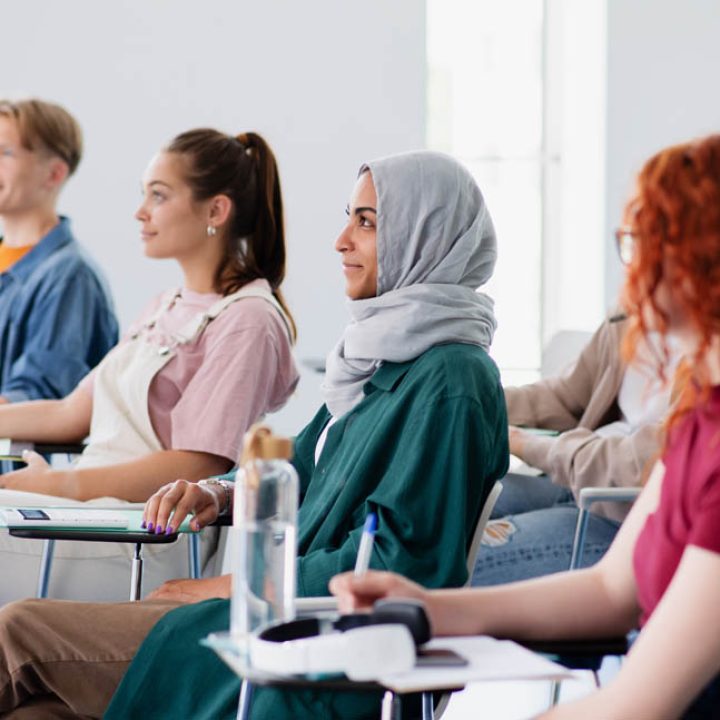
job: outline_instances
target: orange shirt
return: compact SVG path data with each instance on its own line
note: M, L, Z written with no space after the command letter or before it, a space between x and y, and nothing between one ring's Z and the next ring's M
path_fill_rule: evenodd
M29 251L33 249L34 245L18 247L8 247L0 241L0 272L4 272L11 267L26 255Z

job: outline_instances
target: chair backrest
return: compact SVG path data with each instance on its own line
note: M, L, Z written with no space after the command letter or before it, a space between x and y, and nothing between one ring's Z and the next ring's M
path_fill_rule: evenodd
M471 581L474 568L485 528L499 496L503 489L502 483L498 480L494 484L489 493L481 510L469 549L467 556L467 564L468 576L465 586L469 586ZM436 700L432 717L436 720L440 720L447 708L452 692L444 692L438 696L436 692L435 697ZM428 694L432 697L432 693Z
M467 560L468 578L466 582L467 587L470 583L485 528L499 496L503 488L502 483L498 480L491 489L481 510L467 556Z

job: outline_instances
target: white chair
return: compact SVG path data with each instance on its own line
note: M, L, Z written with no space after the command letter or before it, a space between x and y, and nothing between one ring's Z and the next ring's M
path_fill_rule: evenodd
M642 487L604 487L600 488L586 487L581 490L577 501L578 507L578 514L569 569L573 570L578 568L582 559L587 525L589 519L590 507L597 502L634 502L642 491Z

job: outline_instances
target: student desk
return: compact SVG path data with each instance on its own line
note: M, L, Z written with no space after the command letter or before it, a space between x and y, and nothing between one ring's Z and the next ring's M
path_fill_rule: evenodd
M46 540L49 544L48 551L43 554L39 580L38 597L45 597L47 593L47 585L49 581L52 546L55 540L68 540L98 542L112 542L133 543L134 549L131 570L130 593L131 602L141 598L143 561L142 554L143 546L147 544L167 544L176 542L180 533L191 533L190 554L190 576L199 577L199 547L197 542L198 534L190 530L188 517L177 532L170 535L150 533L141 528L142 514L142 506L127 509L122 506L110 506L103 509L125 513L128 519L128 528L86 529L58 528L48 527L14 528L9 529L10 535L15 537ZM221 525L230 524L230 518L221 518L214 524ZM87 509L100 510L100 506L92 506ZM73 510L79 509L74 505Z
M422 693L422 720L433 720L433 691L452 692L462 690L468 682L496 680L561 680L572 676L566 669L510 641L503 641L485 636L438 638L430 641L425 647L452 649L469 661L466 667L417 667L409 672L380 678L372 682L353 682L344 676L319 678L291 675L283 676L262 671L252 667L242 652L227 633L210 635L205 641L206 645L214 650L243 681L237 720L246 720L249 716L252 685L335 690L339 692L348 690L383 692L381 720L395 720L400 718L402 696L411 693Z

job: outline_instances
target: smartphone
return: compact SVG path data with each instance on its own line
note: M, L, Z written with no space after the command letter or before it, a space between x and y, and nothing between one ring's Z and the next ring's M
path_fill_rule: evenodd
M416 663L416 667L460 667L469 665L467 659L453 651L448 649L436 648L430 649L419 649L417 653Z
M2 515L6 525L12 528L64 527L80 529L95 528L103 529L108 528L122 529L128 527L128 519L125 513L119 511L105 510L94 510L59 508L13 508L3 510Z

